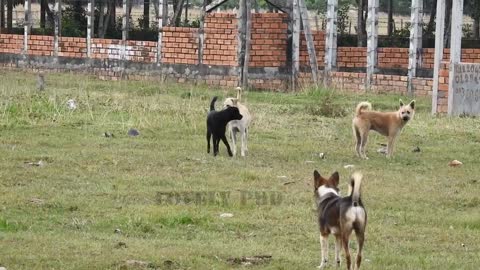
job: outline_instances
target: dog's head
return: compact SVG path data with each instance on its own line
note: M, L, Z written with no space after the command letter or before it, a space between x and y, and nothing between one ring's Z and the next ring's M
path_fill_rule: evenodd
M333 193L337 195L339 194L339 188L338 190L339 180L339 176L338 172L335 172L327 179L321 176L319 172L316 169L314 172L314 189L315 195L318 199L319 198L329 193Z
M238 99L236 98L228 97L230 98L226 98L223 104L224 106L224 108L231 107L237 107L238 101Z
M415 100L413 100L408 104L406 106L400 98L400 104L399 115L401 119L405 122L407 122L412 119L415 113Z
M236 107L228 107L224 110L228 111L230 121L233 120L241 120L243 117L240 113L238 108Z

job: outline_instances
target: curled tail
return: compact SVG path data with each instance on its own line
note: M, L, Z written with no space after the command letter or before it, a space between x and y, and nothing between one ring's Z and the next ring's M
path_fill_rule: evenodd
M352 199L352 203L355 207L359 205L360 197L361 182L363 177L362 173L358 172L354 172L351 177L351 181L349 187L349 193Z
M239 102L241 100L241 96L242 88L241 87L237 87L236 89L237 93L237 96L236 97Z
M215 109L215 103L218 98L216 95L214 98L213 96L213 98L210 105L210 111L214 111Z
M372 107L371 103L367 102L360 102L357 106L355 112L356 116L360 115L364 109L371 110L372 108Z

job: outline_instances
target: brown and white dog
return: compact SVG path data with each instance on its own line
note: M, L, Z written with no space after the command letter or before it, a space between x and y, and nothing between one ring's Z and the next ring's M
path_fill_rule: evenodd
M362 102L357 105L352 123L354 137L356 140L356 145L355 149L358 156L362 158L367 159L365 148L368 140L368 135L370 130L374 130L388 138L387 149L387 157L391 157L393 155L393 151L395 140L398 136L405 125L413 118L415 111L415 100L412 100L409 104L405 105L401 99L400 102L400 107L398 111L394 112L384 112L372 111L372 105L368 102Z
M232 140L233 155L236 155L236 136L237 132L240 133L241 143L241 156L245 156L245 152L248 151L247 143L248 131L251 120L251 115L248 109L244 104L240 103L242 89L239 87L237 87L237 97L235 98L230 97L225 99L224 103L224 107L237 107L239 110L241 115L243 116L241 120L234 120L229 122L228 127L229 132Z
M320 230L321 252L321 263L319 267L321 269L326 267L328 260L328 236L332 233L335 237L335 260L338 267L340 264L340 249L342 245L345 252L347 270L353 269L349 249L349 238L352 232L355 231L358 245L358 252L354 263L353 268L358 270L360 267L365 236L365 232L367 221L367 214L361 200L360 193L362 174L358 172L353 173L349 186L349 195L346 197L340 197L338 188L339 180L339 176L338 172L333 173L328 179L322 177L316 169L314 172L314 189L316 202L318 213L318 219Z

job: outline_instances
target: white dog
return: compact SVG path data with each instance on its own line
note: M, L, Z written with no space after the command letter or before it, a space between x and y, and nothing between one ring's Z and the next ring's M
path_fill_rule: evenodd
M240 103L242 89L239 87L237 87L237 97L235 98L230 97L225 99L224 103L224 107L237 107L241 115L243 116L241 120L233 120L229 122L228 127L229 132L231 136L232 141L232 145L233 155L236 155L236 133L239 132L241 137L241 156L245 156L245 152L248 151L247 144L247 140L248 130L251 120L251 116L248 109L245 105Z

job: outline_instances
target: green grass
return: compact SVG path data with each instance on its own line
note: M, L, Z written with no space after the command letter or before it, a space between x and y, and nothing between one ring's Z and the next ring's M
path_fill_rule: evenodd
M363 198L369 215L363 265L365 269L477 269L480 262L480 216L479 181L480 120L476 118L431 117L429 99L417 98L417 112L414 120L406 126L398 141L394 158L388 160L375 151L386 139L372 132L368 146L370 161L360 160L354 156L351 120L355 106L359 101L370 100L375 109L390 110L397 108L399 95L361 95L315 90L292 93L249 92L243 96L254 117L250 132L248 157L228 158L223 144L217 158L206 153L205 118L211 97L218 94L222 98L235 93L206 87L153 82L107 82L76 74L46 74L47 88L42 94L35 90L35 75L21 72L0 71L0 265L12 269L132 269L124 266L126 260L148 261L146 268L169 269L227 269L244 267L231 265L227 260L244 256L272 255L271 261L247 268L264 269L315 269L320 260L320 247L314 207L312 177L314 168L327 175L338 169L341 177L341 190L346 193L346 179L352 171L343 165L352 164L364 173ZM188 204L160 203L158 192L230 192L228 203ZM255 204L254 191L265 191L269 194L281 194L281 204ZM70 97L78 101L78 110L70 111L65 106ZM446 166L453 158L464 162L463 167L453 168ZM127 135L128 128L137 128L141 135L133 138ZM46 165L37 167L25 163L43 161ZM246 204L241 201L242 193L251 196ZM330 241L330 261L333 262L333 241ZM103 132L112 132L115 138L104 138ZM220 218L221 213L233 213L232 218ZM422 149L420 153L411 152L416 145ZM326 159L318 158L320 152L326 153Z

